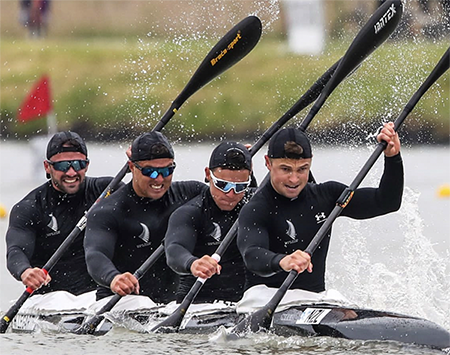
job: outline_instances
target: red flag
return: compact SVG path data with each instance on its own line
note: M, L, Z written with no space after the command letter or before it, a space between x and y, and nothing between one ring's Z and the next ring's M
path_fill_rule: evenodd
M49 79L45 74L35 85L30 93L26 98L18 110L18 120L22 122L26 122L31 120L40 118L47 115L52 109L52 103L50 98L50 94Z

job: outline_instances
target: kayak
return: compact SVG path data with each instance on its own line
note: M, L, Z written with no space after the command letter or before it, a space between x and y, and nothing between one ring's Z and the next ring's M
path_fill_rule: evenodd
M336 290L328 290L322 293L316 293L300 290L289 290L274 314L270 332L280 336L322 336L342 338L353 340L392 341L419 345L442 350L450 349L450 332L441 326L428 320L392 312L361 308L349 302ZM14 332L34 332L42 329L63 332L73 331L105 304L109 298L96 302L94 291L77 297L63 291L59 291L49 294L32 296L25 304L13 320L10 329ZM207 304L194 304L188 309L178 332L209 334L223 328L230 329L249 314L263 306L276 290L259 285L247 290L242 300L237 303L219 301ZM102 335L108 332L114 327L123 327L132 331L146 333L173 312L179 306L174 302L164 305L158 305L145 296L130 295L122 298L111 312L106 313L104 321L97 327L95 334Z
M272 328L275 333L285 336L295 335L312 336L327 336L357 340L395 341L426 346L439 349L450 348L450 333L436 324L427 320L398 314L367 309L347 308L324 304L317 304L313 306L299 306L280 313L275 313Z
M9 328L13 332L23 332L28 333L37 331L42 329L56 331L60 331L66 329L63 325L67 322L69 324L77 319L82 322L86 315L87 307L95 302L95 291L93 291L77 296L65 291L56 291L51 293L34 295L27 299L17 314L12 320Z

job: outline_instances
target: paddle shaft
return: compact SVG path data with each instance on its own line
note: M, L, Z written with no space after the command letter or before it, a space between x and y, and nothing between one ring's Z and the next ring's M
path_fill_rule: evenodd
M327 233L336 219L341 213L343 209L347 206L351 199L355 190L360 184L383 151L387 145L386 141L381 141L377 146L367 161L350 185L344 191L338 199L337 203L325 222L318 231L305 250L305 252L312 256L312 255ZM432 85L449 69L450 61L449 48L439 62L425 81L412 97L394 123L394 127L396 132L405 119L428 89ZM260 313L266 313L266 317L263 318L263 322L258 325L268 329L270 326L272 316L276 308L288 290L292 286L298 275L297 271L291 270L281 286ZM252 331L257 330L255 325L252 323Z
M304 251L311 255L315 250L331 227L332 224L346 206L352 197L353 193L360 184L388 144L382 140L377 146L358 174L346 190L342 193L337 202L337 204L332 211L326 221L321 227L306 249ZM399 116L394 123L394 129L397 131L408 115L413 109L424 94L449 68L450 60L449 48L435 67L431 73L409 101Z
M122 296L115 294L94 316L84 323L80 327L73 331L74 333L79 334L91 334L95 333L97 326L101 323L104 318L103 314L109 311L121 300ZM137 269L133 275L139 280L154 264L164 253L164 247L162 243L141 266Z
M68 249L75 240L82 232L85 228L87 221L87 217L97 203L98 203L103 199L110 195L117 187L128 171L128 164L126 163L116 176L112 180L86 213L80 220L72 231L65 239L42 268L45 273L48 274ZM10 308L5 314L0 321L0 333L4 333L8 329L9 324L29 297L33 294L34 290L28 286L17 301Z
M254 145L250 147L249 151L252 157L261 149L264 144L268 142L273 135L286 123L293 117L316 100L327 83L328 83L336 69L340 61L339 60L323 74L293 106L278 120L267 130L263 134ZM222 256L233 240L236 235L238 226L238 220L236 220L220 244L215 253L217 255ZM262 186L269 181L268 180L269 175L267 175L260 186Z
M346 52L344 56L340 61L333 76L322 91L319 97L299 127L300 130L305 131L326 100L332 92L343 80L347 76L359 66L365 58L369 55L384 42L395 29L399 23L403 10L401 0L392 0L390 1L385 1L375 12L357 35ZM239 323L233 328L232 333L236 335L243 333L249 329L252 331L256 331L263 327L269 329L273 314L275 309L297 276L297 271L291 271L286 279L269 302L263 308L247 317Z
M174 115L182 104L193 94L211 80L219 75L246 56L256 45L260 38L262 31L262 26L260 20L254 16L249 16L240 22L229 31L211 50L200 65L190 80L182 91L173 102L168 110L154 128L153 131L160 131ZM85 227L89 213L98 202L109 195L118 185L128 171L128 164L126 163L82 218L74 229L55 252L47 263L43 267L44 272L50 272L54 266ZM0 322L0 333L4 333L7 329L11 321L28 298L33 292L32 288L27 288L21 296L2 318Z
M334 73L340 61L338 61L324 73L292 107L278 120L267 130L263 134L253 146L249 150L252 157L257 153L268 140L287 122L298 113L316 100L319 95ZM184 298L179 307L175 310L173 314L154 327L151 331L156 331L162 327L169 327L178 328L182 321L187 310L207 280L199 277ZM236 220L231 227L215 252L212 257L219 262L221 257L227 249L234 239L237 233L238 225L238 220ZM263 186L270 179L268 174L260 185Z
M358 55L349 56L347 51L346 55L329 69L308 91L301 99L274 124L266 131L263 135L250 149L252 156L271 138L274 133L292 117L319 97L307 116L303 121L299 128L304 131L309 125L315 115L336 86L348 75L359 66L362 61L381 43L385 40L392 31L388 32L393 26L396 27L396 23L393 20L387 29L381 32L382 35L374 36L369 32L371 28L367 24L355 39L356 45L349 47L358 49ZM202 287L206 279L198 278L180 305L174 313L151 330L155 331L162 327L179 327L188 308ZM236 236L238 225L238 220L236 220L221 243L213 256L218 261ZM387 11L391 11L387 5L384 5L382 10L384 15ZM364 54L360 53L359 47L365 47ZM262 187L268 180L267 176L261 185ZM373 26L374 21L370 21L370 26ZM367 43L374 44L367 48ZM335 71L339 70L337 76ZM360 39L363 38L364 42Z
M253 146L249 150L252 157L256 154L269 139L288 121L303 109L316 100L322 90L332 76L340 61L338 61L324 73L292 107L277 121L267 130L263 134ZM187 310L207 280L199 277L184 298L179 307L175 310L173 314L157 325L151 331L155 331L162 327L173 327L178 328L182 321ZM236 236L238 227L238 220L236 220L231 227L215 252L213 256L218 262ZM267 175L261 186L268 181Z
M162 129L165 125L173 116L184 102L195 92L215 77L219 75L247 55L256 45L261 35L262 27L260 20L254 16L249 16L240 22L229 31L213 48L205 58L184 89L172 103L170 107L163 116L153 130L154 131ZM75 331L77 333L90 332L94 332L96 327L102 320L101 314L111 310L114 306L120 300L121 296L115 295L93 318ZM164 249L161 244L149 257L140 268L133 274L139 279L145 274L159 257L163 254ZM127 171L127 163L122 170L123 174L122 179Z
M330 80L339 64L342 58L327 70L289 110L267 130L263 134L254 145L250 147L249 151L252 157L264 146L277 131L293 117L316 100L319 96L324 88ZM215 253L217 255L221 256L227 249L237 234L238 220L236 220L220 244ZM260 187L265 185L269 180L269 174L267 174ZM305 131L312 119L306 125L302 124L301 130Z

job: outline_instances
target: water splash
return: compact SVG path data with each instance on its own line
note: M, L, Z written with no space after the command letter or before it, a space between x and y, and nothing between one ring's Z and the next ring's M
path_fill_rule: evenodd
M407 305L408 303L416 306L413 311L419 316L432 319L450 329L450 301L448 296L450 293L450 280L448 276L450 272L448 264L448 254L446 260L439 256L431 242L424 235L424 224L419 212L418 203L419 194L407 188L405 192L404 200L405 207L400 211L403 218L402 229L405 231L402 252L405 258L405 269L401 271L405 282L403 290L400 294L406 302L401 304L405 310L410 309Z
M263 26L263 34L271 31L273 23L278 20L280 12L280 4L278 0L241 2L223 1L215 0L206 2L192 1L184 1L179 12L174 11L168 12L160 22L149 23L150 29L141 37L137 38L138 55L129 56L120 71L125 75L131 72L134 80L128 89L132 100L128 100L127 105L133 128L137 130L148 129L154 126L164 113L170 106L171 102L157 102L155 90L158 84L162 82L166 84L165 88L173 95L172 100L179 94L205 55L220 38L233 26L247 16L256 15L261 19ZM178 60L168 63L165 57L168 52L177 53ZM195 126L183 127L183 130L192 132L191 136L195 141ZM217 91L217 96L213 97L214 102L223 101L222 94ZM168 132L181 129L176 123L167 128ZM174 3L176 9L180 4Z
M348 225L344 232L337 237L335 232L333 238L339 238L340 250L340 259L329 271L327 275L327 287L339 289L350 299L361 307L390 311L423 318L434 322L450 330L450 301L448 297L450 290L448 251L444 257L438 254L430 241L424 234L424 223L419 211L418 201L420 194L405 186L402 208L396 213L378 229L366 221L348 221ZM398 228L396 240L387 240L383 238L383 228L388 229L392 236L392 229Z

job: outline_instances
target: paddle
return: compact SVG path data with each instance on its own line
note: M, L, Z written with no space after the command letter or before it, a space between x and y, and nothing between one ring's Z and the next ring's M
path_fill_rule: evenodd
M311 241L305 250L311 256L331 227L332 224L351 200L354 192L360 184L383 151L385 150L387 143L382 140L377 146L366 163L350 185L341 195L338 199L336 205L325 222ZM230 334L239 336L245 334L248 330L255 332L262 328L269 329L275 309L299 274L295 270L291 270L289 274L281 286L267 304L261 309L257 311L239 323L232 329ZM450 47L436 66L426 80L412 97L394 123L394 127L396 132L404 120L431 85L435 82L449 69L450 63Z
M400 19L402 12L402 6L400 1L386 1L377 10L358 34L342 59L335 73L306 117L298 128L304 131L323 104L326 99L345 76L377 47L382 44L395 29ZM242 335L249 331L255 332L262 328L269 329L275 309L297 276L297 272L293 270L289 274L287 278L270 301L262 308L244 319L231 329L230 335ZM381 21L386 25L378 31L373 31ZM388 22L385 22L386 14L393 14L389 18ZM331 214L327 220L331 220ZM306 252L310 251L308 246Z
M336 62L333 66L329 68L299 100L293 107L265 132L261 138L255 143L250 150L252 156L265 144L276 131L280 127L297 113L314 101L318 96L323 88L330 79L336 68L339 62ZM102 315L106 312L111 310L117 303L122 296L116 295L90 319L75 330L73 332L77 334L94 334L96 328L104 318ZM134 274L138 279L143 276L159 257L162 255L163 248L161 245ZM225 251L232 239L228 233L221 245L222 249L217 249L216 254L221 254ZM237 230L237 224L233 226L235 231ZM225 245L227 238L229 241ZM138 273L140 277L137 276Z
M215 45L202 62L190 80L182 91L173 102L170 107L153 129L153 131L158 131L162 129L174 115L182 104L193 94L210 81L238 62L250 52L256 45L260 38L262 31L262 26L260 20L254 16L249 16L240 22L235 26ZM42 268L47 274L54 266L71 244L84 229L86 225L88 215L95 205L101 200L109 195L118 185L128 171L128 164L126 163L79 222L52 256L49 260ZM10 323L25 302L33 292L32 288L27 287L25 291L10 309L6 313L2 318L0 322L0 333L5 333Z
M87 321L82 324L81 326L71 332L77 334L94 334L97 327L102 321L104 318L103 314L111 310L120 300L122 296L115 294L100 310L96 312L94 316ZM162 243L150 256L135 272L133 275L139 280L153 265L164 253L164 247Z
M263 135L250 149L252 156L264 145L277 130L296 114L315 100L320 93L319 99L314 105L306 119L301 124L300 129L305 130L326 99L340 82L348 75L360 65L362 61L382 43L383 43L396 27L401 16L402 10L401 1L388 1L379 8L360 32L351 45L345 56L328 70L296 103L293 107L266 131ZM206 281L206 279L198 278L174 313L154 327L151 331L178 329L189 307ZM212 257L218 261L235 237L238 227L238 221L236 220ZM383 27L374 27L382 21ZM261 185L265 184L268 179L268 176Z
M274 133L296 114L316 100L322 90L333 74L339 63L339 60L323 74L308 90L286 113L267 130L263 134L253 146L249 150L252 157L256 154L263 145L272 137ZM187 310L206 281L207 280L199 277L173 314L154 327L151 331L156 331L161 328L178 328L182 321ZM236 234L238 225L236 220L215 252L212 257L219 261L221 257L233 240Z

